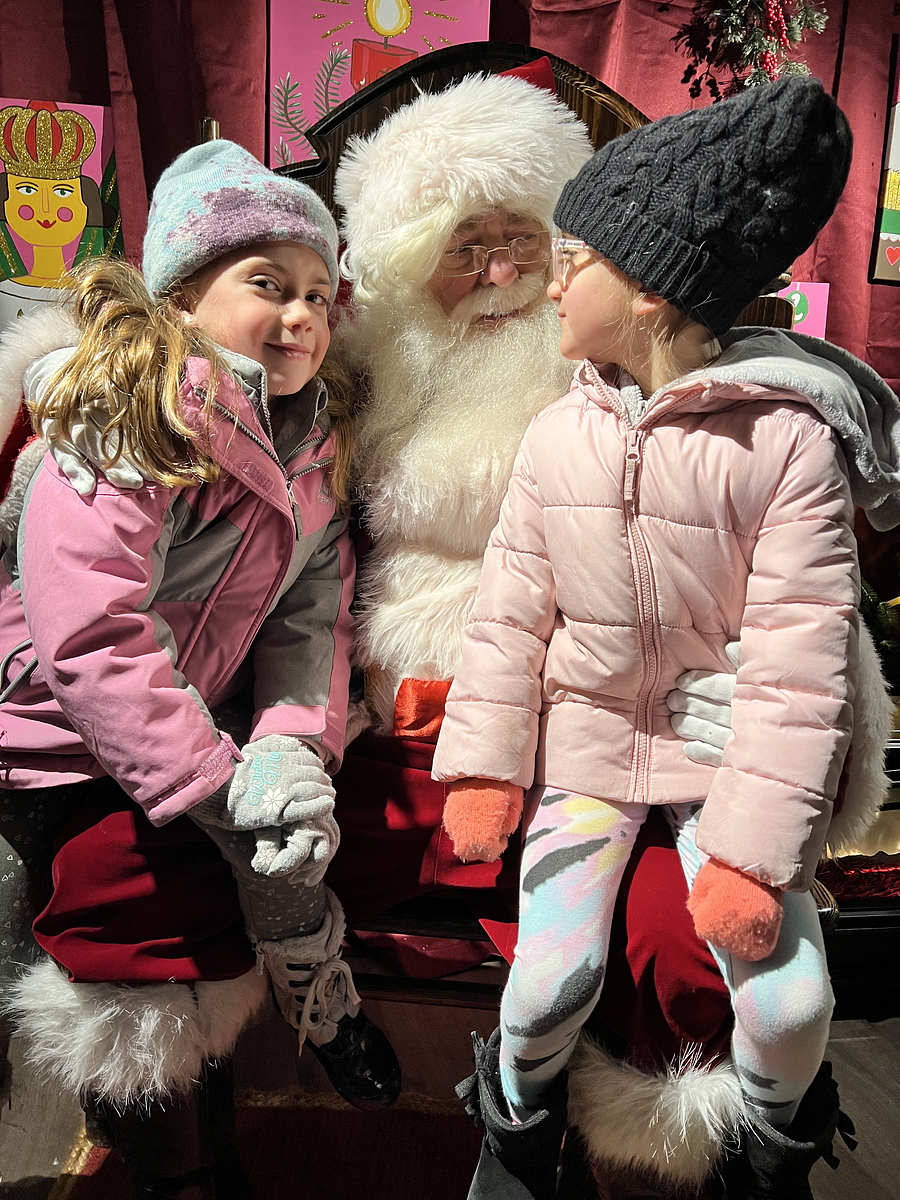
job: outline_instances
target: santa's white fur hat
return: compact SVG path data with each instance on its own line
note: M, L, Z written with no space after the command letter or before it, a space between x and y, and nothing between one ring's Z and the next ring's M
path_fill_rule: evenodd
M440 93L424 94L389 117L371 137L350 139L335 178L335 197L344 210L342 231L349 247L344 266L355 280L402 238L416 238L416 226L439 209L442 217L433 233L449 228L476 212L501 206L538 217L551 228L553 208L565 182L574 176L591 155L592 149L586 126L552 94L516 76L471 75Z

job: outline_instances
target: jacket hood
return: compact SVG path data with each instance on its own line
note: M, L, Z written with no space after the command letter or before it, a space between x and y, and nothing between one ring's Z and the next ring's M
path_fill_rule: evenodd
M871 525L881 531L900 525L900 400L873 369L843 349L809 335L761 327L737 327L719 338L724 351L713 366L686 377L681 383L702 378L718 383L753 385L797 393L836 432L846 456L853 499L865 511Z

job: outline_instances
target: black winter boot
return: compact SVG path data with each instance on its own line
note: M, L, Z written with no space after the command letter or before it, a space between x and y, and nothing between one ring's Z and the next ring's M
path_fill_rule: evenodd
M455 1088L470 1116L484 1124L485 1135L478 1164L468 1195L468 1200L552 1200L556 1195L558 1162L567 1119L567 1077L564 1071L553 1082L543 1098L545 1106L520 1125L512 1122L502 1091L499 1068L500 1028L494 1030L486 1045L476 1033L472 1033L476 1073Z
M252 1200L252 1193L245 1178L234 1144L234 1112L230 1065L224 1062L208 1062L203 1079L188 1092L176 1094L163 1100L137 1101L122 1107L94 1096L85 1107L123 1157L133 1179L135 1200Z
M814 1200L807 1177L813 1165L821 1156L835 1169L839 1162L832 1152L834 1134L839 1131L848 1148L855 1149L856 1143L851 1136L854 1132L852 1121L840 1111L837 1085L831 1075L831 1064L826 1062L821 1067L802 1100L796 1116L787 1134L776 1130L756 1113L752 1113L750 1127L744 1130L737 1153L728 1154L720 1169L727 1200Z

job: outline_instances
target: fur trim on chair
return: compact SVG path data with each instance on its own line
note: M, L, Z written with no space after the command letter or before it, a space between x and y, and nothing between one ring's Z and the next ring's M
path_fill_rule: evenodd
M854 703L854 729L846 766L847 786L842 807L832 818L826 840L827 850L834 855L852 852L853 846L872 826L891 786L884 768L885 748L893 727L893 703L888 693L876 647L868 629L861 621L859 643L859 675L857 692Z
M22 400L22 382L25 372L30 365L52 351L77 344L80 337L80 332L72 317L66 310L55 305L46 305L37 311L14 322L4 330L0 342L0 447L4 444L11 430Z
M233 980L201 981L191 985L172 983L130 986L107 983L70 983L53 961L45 959L26 970L14 986L7 1008L17 1033L28 1039L28 1059L41 1075L76 1093L90 1093L119 1105L155 1098L186 1089L199 1077L206 1060L230 1054L241 1031L262 1005L268 993L267 979L253 970Z

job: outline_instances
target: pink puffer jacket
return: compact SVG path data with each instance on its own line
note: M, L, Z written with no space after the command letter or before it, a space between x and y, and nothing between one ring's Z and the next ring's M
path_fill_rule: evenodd
M795 391L695 375L669 387L632 428L618 392L586 364L578 371L572 391L536 417L526 435L491 543L435 758L435 778L488 777L530 786L533 781L597 797L651 804L705 801L697 842L707 853L780 888L808 888L823 844L850 736L858 650L858 572L846 462L830 428ZM739 636L742 650L733 707L733 732L720 770L688 761L670 725L664 697L686 669L730 670L723 647Z

